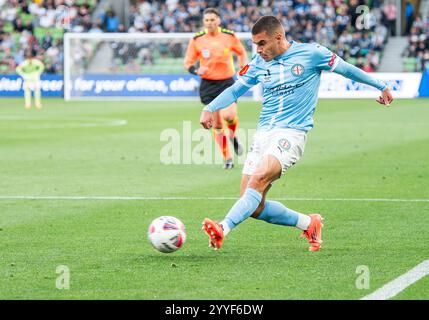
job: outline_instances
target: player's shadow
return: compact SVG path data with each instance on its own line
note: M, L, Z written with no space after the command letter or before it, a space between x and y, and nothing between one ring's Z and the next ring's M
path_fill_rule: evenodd
M164 262L168 262L173 264L180 265L180 263L193 263L200 264L202 260L209 264L212 260L214 264L219 259L221 254L224 257L229 255L228 252L207 252L207 254L194 254L189 252L183 253L184 252L170 253L162 253L152 252L154 253L141 254L134 258L136 262L140 262L146 264L151 262L155 263Z

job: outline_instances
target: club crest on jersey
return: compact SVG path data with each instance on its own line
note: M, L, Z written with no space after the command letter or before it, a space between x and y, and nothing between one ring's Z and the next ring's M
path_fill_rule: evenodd
M286 151L290 149L291 145L289 141L286 139L280 139L278 142L279 145L281 149Z
M302 76L305 70L303 65L299 64L294 64L291 69L292 74L297 77L298 77Z
M202 56L206 59L210 58L210 51L207 49L203 49L201 52Z

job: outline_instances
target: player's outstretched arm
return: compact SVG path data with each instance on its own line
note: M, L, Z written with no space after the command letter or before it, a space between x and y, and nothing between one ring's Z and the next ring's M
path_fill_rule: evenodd
M204 109L201 113L200 119L200 123L205 129L209 129L212 127L214 119L213 114L212 112L205 110Z
M388 106L389 106L392 101L393 101L393 97L391 92L389 88L387 88L383 91L382 91L381 95L376 101L381 104Z
M241 96L250 89L250 86L243 84L243 81L237 80L232 86L226 89L217 97L209 104L204 108L201 114L200 120L200 124L206 129L211 129L213 122L213 117L212 113L218 110L223 109L229 106L233 103L237 101L240 96Z
M374 78L367 73L360 69L348 63L343 60L340 60L333 71L334 72L352 80L369 85L378 89L381 91L381 95L376 101L381 104L389 106L393 99L392 95L389 89L385 83L379 80Z

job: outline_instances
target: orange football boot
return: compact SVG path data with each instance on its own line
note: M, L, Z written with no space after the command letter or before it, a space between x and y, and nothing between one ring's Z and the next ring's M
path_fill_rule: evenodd
M313 252L319 250L323 241L322 240L322 232L323 222L322 224L323 218L318 214L310 214L311 221L309 226L307 230L303 231L303 232L300 237L306 237L311 245L308 250Z
M209 247L213 247L216 250L220 249L223 243L224 237L222 226L218 223L207 218L205 218L203 222L203 228L202 228L209 237Z

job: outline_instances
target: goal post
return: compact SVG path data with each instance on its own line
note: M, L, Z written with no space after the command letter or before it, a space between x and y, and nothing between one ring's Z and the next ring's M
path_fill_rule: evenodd
M193 33L65 33L64 38L64 97L67 101L77 99L159 99L172 100L197 98L200 80L197 76L190 74L184 69L183 64L186 49ZM250 33L236 33L237 37L241 40L248 53L249 61L254 50ZM256 100L261 96L258 88L253 88L245 95ZM239 68L234 54L236 70Z

